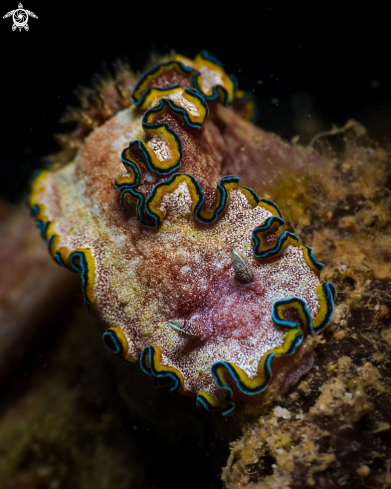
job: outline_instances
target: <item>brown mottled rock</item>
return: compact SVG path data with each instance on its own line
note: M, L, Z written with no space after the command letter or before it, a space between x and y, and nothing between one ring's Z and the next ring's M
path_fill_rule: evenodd
M33 349L34 354L28 356L0 394L1 415L0 420L0 489L60 488L83 487L103 488L107 487L126 488L137 480L142 483L144 474L138 459L136 445L133 438L120 437L121 417L111 408L110 399L117 399L116 389L110 382L110 372L106 370L107 358L97 335L100 326L80 303L80 299L75 293L67 308L68 312L55 316L56 329L48 330Z

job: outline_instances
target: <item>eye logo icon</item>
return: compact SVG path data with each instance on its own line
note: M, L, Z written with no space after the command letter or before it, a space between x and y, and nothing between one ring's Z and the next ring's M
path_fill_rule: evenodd
M3 19L12 16L13 20L12 30L14 31L18 28L20 32L23 28L27 31L29 30L28 21L29 16L38 19L37 15L30 11L23 8L23 4L19 3L18 8L9 12L3 16Z

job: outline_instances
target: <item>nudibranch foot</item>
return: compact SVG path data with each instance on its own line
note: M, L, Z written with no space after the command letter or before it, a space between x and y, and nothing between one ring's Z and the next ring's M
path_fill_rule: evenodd
M154 378L157 386L169 385L174 393L197 396L197 404L211 410L222 409L224 414L231 413L238 399L253 399L271 386L287 386L312 364L301 359L311 357L311 336L322 331L332 319L335 289L332 284L318 281L322 264L315 259L312 250L301 243L295 235L287 231L278 236L278 229L284 222L277 206L267 198L260 199L252 189L239 185L239 176L229 174L225 162L236 155L227 155L227 147L245 148L247 131L228 135L217 119L219 109L232 112L231 122L257 131L248 121L255 111L251 97L237 89L236 82L210 54L203 52L193 60L177 55L155 66L138 80L121 80L116 97L131 95L131 101L117 105L108 97L94 99L101 113L112 114L90 129L73 162L53 165L36 176L32 184L29 204L52 256L61 266L81 273L85 302L108 326L102 338L108 349L130 364L139 361L143 371Z

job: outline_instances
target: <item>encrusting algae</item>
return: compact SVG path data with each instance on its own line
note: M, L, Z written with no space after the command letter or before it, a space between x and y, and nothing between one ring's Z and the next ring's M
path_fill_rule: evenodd
M389 310L391 306L390 168L390 154L365 136L365 129L352 121L337 137L342 150L334 151L335 135L317 142L314 148L308 147L307 151L321 153L322 162L314 173L310 167L307 175L297 175L296 187L272 187L267 197L277 199L297 234L325 258L326 265L322 272L323 278L333 281L338 290L334 319L316 348L315 367L292 389L274 403L251 407L243 419L243 436L231 445L231 455L222 474L226 488L255 487L260 489L308 487L383 488L391 487L391 343ZM298 206L290 206L293 199Z

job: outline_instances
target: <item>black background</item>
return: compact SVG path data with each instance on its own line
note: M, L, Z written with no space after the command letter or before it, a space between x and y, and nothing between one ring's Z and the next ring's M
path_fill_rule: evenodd
M29 20L29 31L12 31L12 17L0 21L1 44L2 146L0 165L0 195L15 202L24 194L29 177L34 169L43 166L43 156L59 149L51 135L71 129L58 122L67 105L78 103L72 91L80 84L88 84L93 74L100 71L104 62L110 67L115 58L127 56L135 70L141 70L152 48L164 54L171 49L192 57L201 49L206 49L218 58L229 72L235 74L241 88L253 90L259 102L258 125L288 138L300 133L303 142L307 141L316 131L329 129L332 123L343 124L351 117L366 125L370 135L384 144L391 127L391 83L389 29L386 10L371 6L354 8L344 3L329 4L318 2L308 9L296 4L289 6L260 3L249 8L245 5L217 3L218 9L213 12L208 4L185 3L175 7L167 3L131 3L107 2L103 7L93 3L64 2L50 5L33 0L25 0L24 7L34 12L39 18ZM2 16L17 7L17 0L2 1Z

